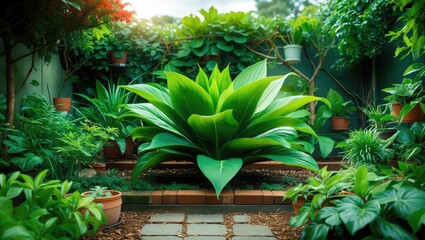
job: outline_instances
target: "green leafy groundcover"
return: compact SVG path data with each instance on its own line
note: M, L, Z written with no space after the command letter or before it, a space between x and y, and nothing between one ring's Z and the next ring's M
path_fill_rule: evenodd
M189 190L210 189L211 185L205 177L196 169L171 169L160 171L151 170L144 173L132 187L125 174L114 169L104 173L99 173L90 178L80 177L76 177L71 179L73 183L71 190L76 191L83 192L97 185L120 191L140 190L142 191L165 190ZM257 171L241 171L228 183L224 189L255 190L285 190L298 184L305 181L306 176L293 176L291 175L283 176L268 170L259 170Z
M176 72L166 72L168 89L158 84L137 84L122 87L138 95L147 102L126 105L128 109L147 124L132 131L131 137L148 141L140 147L141 155L134 169L132 177L134 184L141 173L165 161L176 160L195 162L212 184L218 196L225 186L238 172L244 165L256 162L274 160L293 166L298 166L314 171L318 170L317 162L309 155L313 150L311 142L302 140L298 133L312 136L317 142L317 136L313 129L303 120L309 113L302 107L313 101L322 101L329 105L328 100L312 96L292 96L280 98L279 93L284 82L291 74L280 76L267 76L267 62L264 60L249 67L243 71L232 81L228 67L221 72L216 66L209 78L201 68L196 79L192 80Z

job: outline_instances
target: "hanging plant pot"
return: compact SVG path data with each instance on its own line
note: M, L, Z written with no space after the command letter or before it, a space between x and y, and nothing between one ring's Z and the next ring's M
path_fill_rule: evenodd
M345 117L341 116L337 116L335 117L331 117L331 125L333 130L339 130L337 131L344 130L348 130L348 128L350 121Z
M290 64L296 64L300 62L301 60L302 45L290 44L284 46L284 50L285 62L289 63Z
M102 163L99 163L98 162L90 164L90 167L94 169L97 172L104 172L106 167L106 164Z
M103 152L105 160L123 159L127 159L132 157L132 155L134 147L134 143L131 137L127 137L129 138L126 138L126 149L124 153L125 154L122 154L118 145L116 141L114 140L108 140L108 141L103 148Z
M69 112L71 108L71 98L59 97L55 98L53 98L53 104L55 107L57 111L65 112Z
M111 61L112 64L126 64L127 54L127 52L125 51L110 51L109 54Z
M424 113L421 107L420 108L420 104L417 104L407 115L406 114L402 120L402 122L419 122L423 120ZM392 114L396 116L400 116L400 112L403 106L399 103L393 103L392 108Z

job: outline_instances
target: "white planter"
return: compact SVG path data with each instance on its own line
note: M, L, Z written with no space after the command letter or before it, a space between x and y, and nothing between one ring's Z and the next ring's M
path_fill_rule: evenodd
M295 64L300 62L301 60L302 45L290 44L284 46L284 50L285 62L286 62L290 64Z

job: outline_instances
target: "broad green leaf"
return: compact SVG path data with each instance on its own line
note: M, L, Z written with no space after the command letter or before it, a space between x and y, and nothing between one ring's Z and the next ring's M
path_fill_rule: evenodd
M3 206L0 208L0 212L3 213L8 216L12 216L13 214L13 204L12 199L11 199L7 197L0 196L0 206Z
M334 207L323 207L325 208L321 208L317 214L316 219L314 220L323 221L328 225L333 226L339 226L342 222L340 218L339 217L337 209Z
M408 222L412 229L415 234L424 224L425 226L425 208L422 208L418 210L412 213L413 214L408 217Z
M235 118L239 123L243 127L247 121L251 118L254 113L261 98L264 92L270 83L278 79L277 77L269 77L245 85L236 90L236 91L225 100L221 109L223 111L229 109L233 109L233 114Z
M226 111L216 114L209 116L203 116L195 114L189 117L188 123L192 128L201 138L205 138L209 142L213 144L218 148L220 141L225 141L234 135L237 131L239 126L237 121L233 118L232 110L226 110Z
M241 137L250 136L255 136L275 128L284 127L290 127L302 132L307 133L316 137L318 136L314 131L308 124L301 120L293 118L285 117L275 117L270 119L266 119L262 121L256 121L243 130L240 134Z
M369 201L365 204L361 198L357 196L349 196L342 199L337 206L337 209L339 213L340 218L341 218L350 234L353 235L358 231L373 221L377 218L380 212L381 207L378 201Z
M158 84L133 84L135 85L120 86L120 87L136 94L150 102L153 101L159 101L171 106L171 102L169 94L167 89L164 87Z
M10 160L21 169L24 171L29 171L33 170L36 166L42 163L43 163L43 159L40 157L32 153L27 153L23 156L25 157L15 157Z
M394 221L388 221L382 217L378 216L378 218L370 224L370 229L376 234L374 235L382 236L384 240L385 239L398 240L408 240L417 239L409 232L408 232Z
M319 240L324 240L328 239L328 233L330 229L330 228L328 225L321 223L312 222L308 224L303 231L301 237L302 240L308 240L312 239Z
M332 151L334 147L335 142L331 138L323 136L318 136L318 140L320 152L321 155L324 159L328 157Z
M179 135L184 135L178 130L180 126L178 126L171 120L161 111L156 107L150 103L141 103L139 104L129 104L127 105L127 109L137 114L145 121L165 130L172 132Z
M316 160L310 155L300 151L293 149L280 148L272 150L264 150L260 152L256 155L251 156L244 159L244 165L251 163L260 161L260 159L266 159L275 161L280 162L286 165L292 166L296 166L304 168L308 170L315 171L319 170Z
M270 84L263 93L263 94L257 105L255 112L254 111L255 114L262 111L268 107L275 99L279 93L281 89L284 82L288 76L289 74L286 75L282 77L283 78L278 79Z
M363 165L357 169L355 174L354 187L354 191L358 196L362 197L366 195L369 189L368 172L367 166Z
M152 140L149 146L142 151L146 151L153 150L164 148L189 148L199 150L198 146L195 145L186 139L174 134L170 133L158 133Z
M262 61L248 67L241 72L234 80L234 89L236 90L245 85L251 82L261 79L265 78L267 75L267 61L266 59Z
M236 155L245 155L251 153L255 154L254 153L259 150L262 150L263 148L272 147L282 147L282 143L273 139L265 138L238 138L224 144L220 150L220 155L224 156L229 155L231 156Z
M325 99L320 97L310 96L299 95L297 96L291 96L278 99L274 101L256 117L254 123L263 121L271 118L280 116L284 116L293 112L304 106L309 103L315 101L321 101L327 104L329 102Z
M164 132L164 130L158 127L142 126L143 127L138 127L131 130L130 135L131 136L135 139L138 139L146 141L150 141L153 137L159 133Z
M126 150L126 138L115 138L115 140L120 150L121 154L124 154Z
M203 155L198 155L197 160L198 165L201 170L204 174L211 182L216 192L217 197L218 199L222 190L225 186L238 172L242 166L242 160L237 158L232 158L224 160L216 160Z
M211 98L205 90L200 86L190 79L184 76L177 73L171 72L166 72L167 76L168 84L172 106L182 119L187 119L193 114L206 115L210 115L214 113L213 104Z
M290 219L289 224L290 226L297 227L303 226L307 221L311 213L312 207L311 209L310 203L305 203L300 209L298 215L295 216Z
M390 207L391 211L393 211L400 217L407 220L410 215L417 210L425 207L425 192L416 188L404 186L398 189L394 188L388 189L382 192L376 194L372 199L378 201L382 204L391 204Z
M200 86L206 91L208 92L209 90L209 83L207 75L205 73L199 65L199 71L196 77L196 83Z

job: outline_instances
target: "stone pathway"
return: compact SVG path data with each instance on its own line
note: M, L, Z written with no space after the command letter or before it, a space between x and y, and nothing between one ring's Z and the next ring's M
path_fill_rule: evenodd
M195 214L173 213L162 213L151 216L149 221L150 223L143 226L140 232L143 240L219 240L226 240L225 236L230 230L232 233L232 240L276 240L271 230L267 226L247 224L250 219L248 215L234 215L232 220L236 223L232 227L232 229L228 229L224 223L224 218L223 214Z

